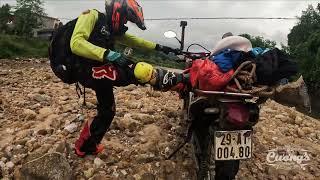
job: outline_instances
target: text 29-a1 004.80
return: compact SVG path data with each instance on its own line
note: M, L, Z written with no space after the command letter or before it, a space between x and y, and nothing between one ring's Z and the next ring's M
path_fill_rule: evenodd
M215 134L214 138L214 142L215 160L229 160L246 159L251 158L252 150L251 131L249 130L241 130L237 131L216 131Z

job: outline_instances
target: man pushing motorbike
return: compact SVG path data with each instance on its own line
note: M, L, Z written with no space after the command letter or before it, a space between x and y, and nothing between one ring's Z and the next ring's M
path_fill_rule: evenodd
M78 156L83 157L88 154L97 154L105 148L100 143L111 123L115 114L115 103L113 91L113 86L124 86L130 84L142 84L148 82L151 78L149 70L153 68L151 65L144 63L135 64L129 60L121 53L114 51L114 43L120 43L132 47L161 51L167 54L171 52L175 53L177 50L142 39L126 33L128 29L125 25L128 21L134 23L142 30L146 29L144 22L143 12L141 6L134 0L106 0L105 5L105 13L101 13L96 10L88 10L84 12L76 19L59 28L52 40L49 50L49 56L52 69L55 74L66 83L72 83L79 82L85 87L92 88L95 92L98 103L97 108L97 114L92 121L86 121L79 138L75 141L75 152Z

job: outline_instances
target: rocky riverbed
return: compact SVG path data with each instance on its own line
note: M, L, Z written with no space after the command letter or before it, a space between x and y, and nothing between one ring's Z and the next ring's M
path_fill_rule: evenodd
M73 151L74 142L78 136L84 121L93 117L95 113L96 100L93 91L87 90L86 107L82 106L83 99L77 96L74 85L70 86L61 82L53 74L46 59L39 59L35 60L0 60L0 179L34 179L38 178L49 179L141 179L145 180L160 179L195 179L195 169L190 145L185 146L171 161L164 158L182 141L185 134L187 124L183 121L181 112L182 102L175 92L156 92L147 87L128 86L114 89L118 111L111 127L102 142L106 147L105 151L97 156L88 156L84 158L78 158ZM254 150L253 159L242 161L237 179L279 179L283 180L300 179L320 179L320 122L292 109L268 100L262 107L259 123L255 127ZM288 163L281 166L270 165L267 161L268 150L285 147L307 151L309 159L303 168L297 164Z

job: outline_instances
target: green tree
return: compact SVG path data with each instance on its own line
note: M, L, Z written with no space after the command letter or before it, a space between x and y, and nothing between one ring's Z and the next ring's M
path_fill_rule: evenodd
M263 37L259 36L252 36L248 34L241 34L240 36L244 37L250 40L251 42L253 47L259 47L270 48L274 48L276 46L276 42L271 40L265 39Z
M312 33L305 42L303 42L294 47L297 49L293 52L299 61L301 74L305 77L304 78L307 82L307 83L312 90L315 90L320 88L320 39L320 29L319 31Z
M6 33L8 32L8 28L7 24L9 21L11 16L10 12L11 8L8 4L6 4L1 7L0 8L0 33Z
M312 5L309 5L307 9L306 10L302 12L302 16L299 18L299 22L293 27L291 31L288 35L288 47L289 45L291 51L295 52L298 45L302 43L307 41L310 36L311 35L315 32L320 29L320 2L315 10Z
M41 19L41 17L45 15L43 5L43 1L41 0L17 0L17 5L15 13L15 30L16 34L24 36L31 36L34 29L39 28L43 23Z
M303 12L301 17L299 18L299 22L293 27L291 31L288 35L288 45L290 53L298 59L299 64L301 73L306 81L309 87L313 90L319 89L320 87L320 26L320 3L318 3L317 7L310 6Z

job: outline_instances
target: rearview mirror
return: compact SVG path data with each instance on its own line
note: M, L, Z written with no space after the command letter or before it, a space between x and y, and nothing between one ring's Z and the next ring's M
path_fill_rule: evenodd
M176 38L177 34L173 31L169 30L171 31L168 31L164 32L164 36L167 38Z

